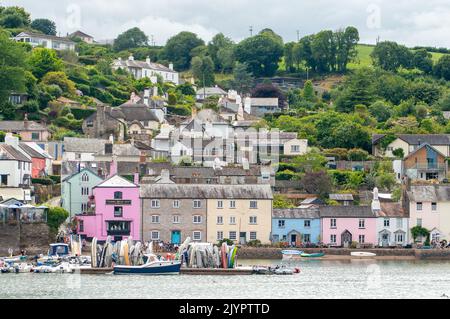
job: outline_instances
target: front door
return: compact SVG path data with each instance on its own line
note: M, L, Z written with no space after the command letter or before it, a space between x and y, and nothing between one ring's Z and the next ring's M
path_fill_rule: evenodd
M241 245L245 245L246 243L246 232L240 232L240 239L239 241Z
M292 234L291 237L291 244L294 245L296 244L297 240L297 236L296 234Z
M181 242L181 232L179 231L172 231L171 242L173 244L180 244Z
M385 233L383 234L382 235L382 246L384 247L388 247L389 245L389 234Z
M341 239L342 245L346 248L348 248L352 242L352 235L347 229L346 231L342 233Z

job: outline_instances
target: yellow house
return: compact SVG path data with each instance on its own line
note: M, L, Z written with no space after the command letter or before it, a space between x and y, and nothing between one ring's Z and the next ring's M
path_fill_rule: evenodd
M270 185L230 185L229 188L235 188L236 190L233 195L229 194L223 194L226 196L218 196L207 200L207 236L208 242L214 243L224 239L229 239L237 243L244 244L254 240L258 240L265 244L269 244L271 235L272 202L273 198Z

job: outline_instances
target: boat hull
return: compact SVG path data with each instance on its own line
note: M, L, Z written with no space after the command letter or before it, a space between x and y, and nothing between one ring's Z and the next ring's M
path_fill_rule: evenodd
M114 266L114 274L127 275L133 274L144 275L171 275L180 273L181 263L176 263L172 264L159 266L148 267L120 266Z
M317 258L324 257L325 254L323 253L317 253L309 254L303 253L305 254L301 254L301 257L306 258Z

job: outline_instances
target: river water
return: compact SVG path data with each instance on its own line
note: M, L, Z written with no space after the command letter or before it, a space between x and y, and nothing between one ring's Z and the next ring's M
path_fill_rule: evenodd
M301 274L289 276L265 276L261 275L241 276L194 276L190 275L170 276L134 276L55 274L0 274L0 298L151 298L235 298L239 299L254 298L367 298L447 298L450 294L450 262L349 260L339 261L302 260L289 263L301 268ZM240 260L241 265L278 265L281 261L255 260L250 261Z

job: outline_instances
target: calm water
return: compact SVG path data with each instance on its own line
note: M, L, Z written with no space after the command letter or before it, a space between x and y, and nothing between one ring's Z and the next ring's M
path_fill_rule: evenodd
M41 274L0 274L0 298L237 298L241 299L248 298L440 298L444 294L450 297L450 262L390 261L352 260L354 261L298 261L290 264L301 267L301 274L290 276L192 276L188 275L174 276L136 276ZM242 265L277 265L277 261L241 261Z

